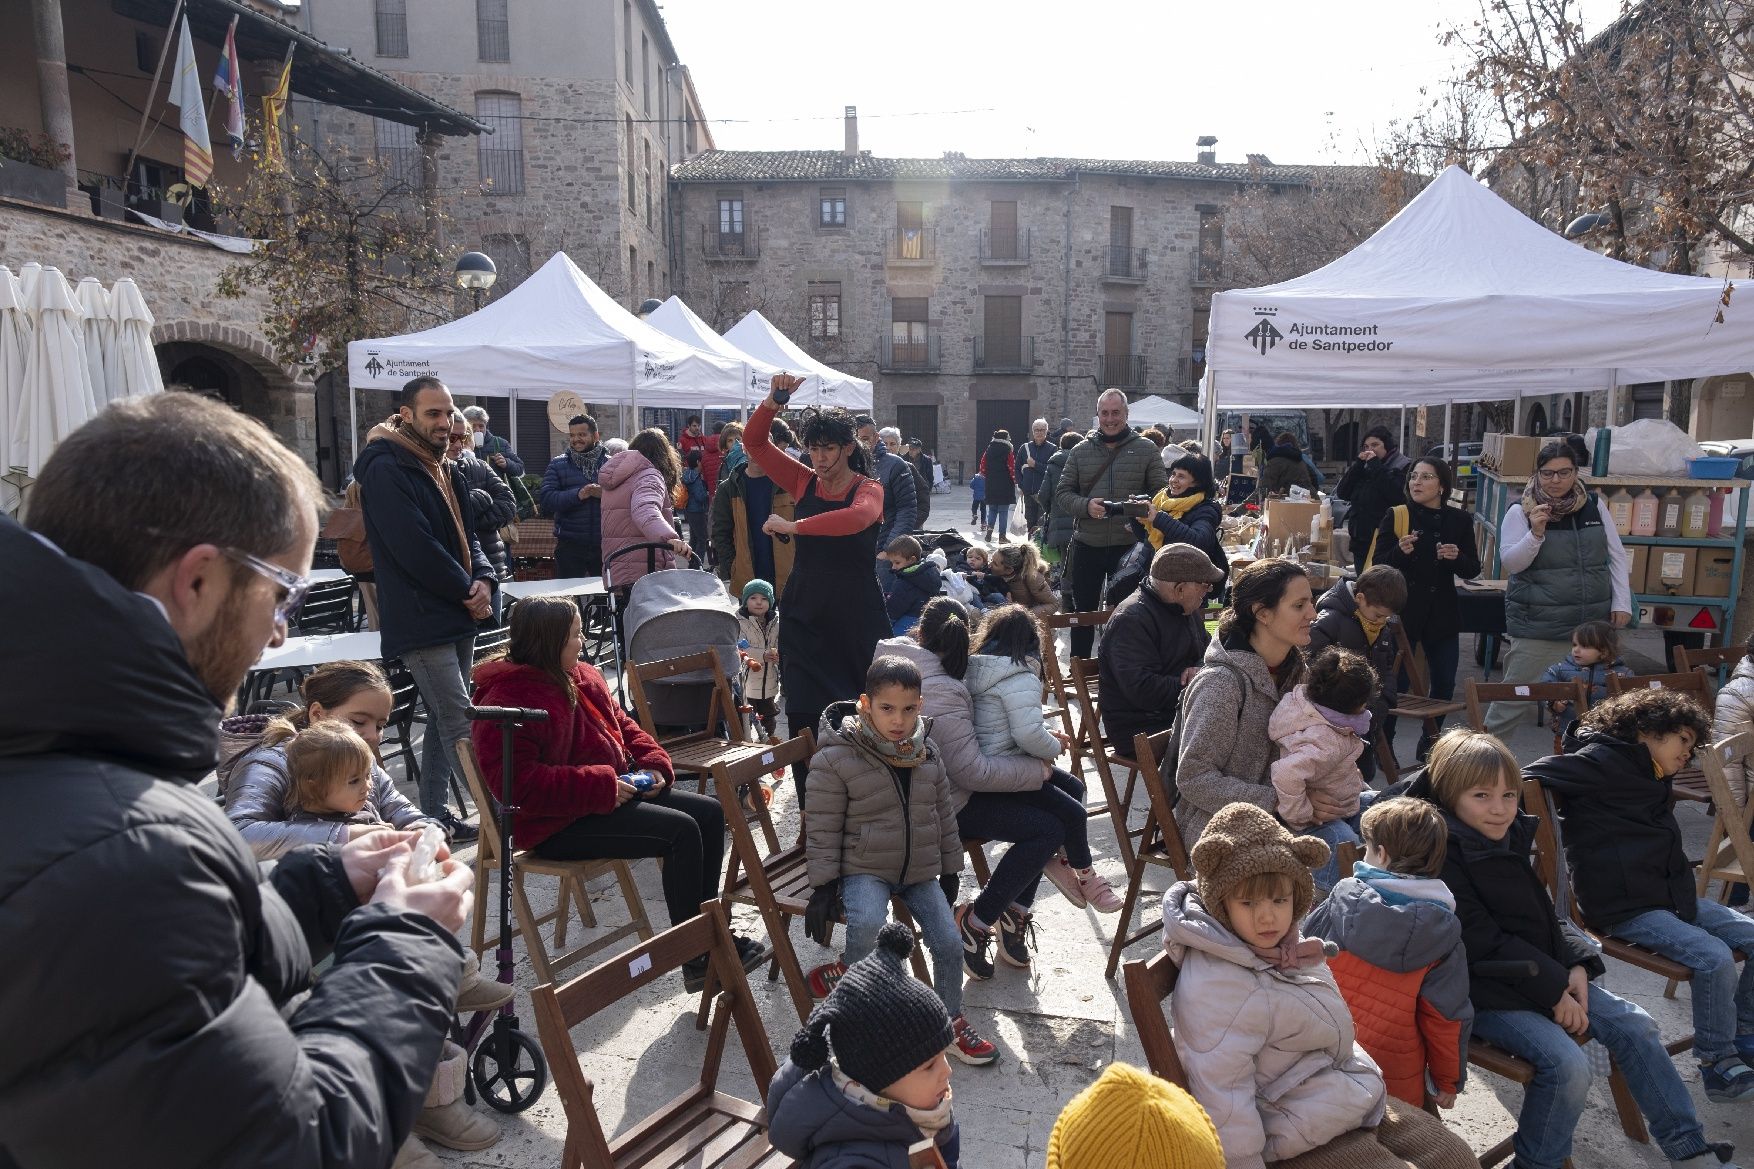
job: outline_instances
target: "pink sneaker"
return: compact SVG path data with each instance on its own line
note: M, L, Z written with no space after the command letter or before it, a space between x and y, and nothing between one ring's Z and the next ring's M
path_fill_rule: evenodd
M1083 898L1090 907L1101 913L1118 913L1124 905L1123 899L1117 895L1106 879L1092 867L1073 870Z
M1084 908L1088 901L1085 890L1076 873L1062 855L1057 853L1049 861L1042 873L1075 908Z

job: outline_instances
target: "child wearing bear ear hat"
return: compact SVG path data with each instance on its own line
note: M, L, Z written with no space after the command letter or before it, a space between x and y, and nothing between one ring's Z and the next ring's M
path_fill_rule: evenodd
M910 1147L931 1139L948 1169L958 1169L959 1133L951 1112L950 1067L944 1051L954 1041L951 1020L933 987L914 978L906 964L915 940L908 926L892 921L881 929L874 952L851 965L793 1039L788 1060L781 1066L767 1092L770 1144L808 1169L867 1169L877 1166L908 1169Z
M1457 1169L1476 1165L1465 1143L1424 1112L1389 1103L1381 1072L1355 1041L1351 1014L1326 964L1333 944L1301 936L1300 925L1311 906L1314 888L1311 870L1327 861L1329 845L1313 837L1291 835L1269 812L1253 804L1233 803L1220 810L1206 826L1190 854L1196 880L1178 883L1166 893L1163 905L1165 947L1180 972L1170 1002L1176 1044L1192 1093L1217 1127L1229 1169L1263 1169L1264 1165L1299 1158L1296 1165L1381 1166Z

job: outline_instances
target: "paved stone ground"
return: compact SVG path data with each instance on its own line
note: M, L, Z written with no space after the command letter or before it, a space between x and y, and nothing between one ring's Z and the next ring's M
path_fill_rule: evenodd
M1072 908L1044 884L1037 915L1040 949L1032 972L1000 969L994 980L966 985L966 1010L977 1027L1001 1048L1002 1060L987 1069L955 1065L954 1082L966 1169L1021 1169L1042 1166L1048 1133L1061 1106L1111 1061L1144 1062L1121 987L1102 978L1107 946L1118 919ZM695 999L684 995L677 975L609 1008L573 1033L574 1052L595 1087L595 1103L606 1131L617 1133L684 1090L697 1073L706 1037L693 1026ZM500 1117L505 1137L489 1151L461 1154L435 1149L445 1160L469 1166L546 1167L559 1162L567 1124L552 1084L535 1106L517 1117ZM1518 1086L1477 1071L1447 1120L1479 1153L1510 1133L1522 1092ZM1573 1162L1579 1166L1657 1166L1665 1163L1655 1145L1635 1145L1622 1134L1605 1084L1596 1086L1578 1132ZM1660 978L1611 961L1605 985L1650 1010L1669 1039L1691 1030L1688 990L1665 1001ZM1703 1096L1695 1063L1684 1055L1676 1061L1711 1138L1733 1140L1754 1159L1754 1104L1714 1105ZM783 985L756 974L751 981L775 1054L782 1056L799 1023ZM1125 883L1107 819L1090 822L1098 865L1119 888ZM726 1052L723 1089L756 1100L758 1092L734 1039ZM970 496L964 487L934 498L934 528L953 520L965 530ZM1661 642L1652 634L1631 636L1626 660L1640 673L1658 670ZM642 860L634 866L654 924L665 921L655 862ZM1551 751L1550 732L1526 724L1510 740L1525 761ZM611 881L592 891L600 922L624 923L627 914ZM789 783L781 786L774 809L782 840L796 837L796 810ZM1702 849L1708 822L1697 805L1684 805L1680 814L1693 853ZM518 1004L526 1031L536 1033L527 998L534 977L519 945ZM1148 877L1142 912L1155 916L1166 880L1155 871ZM795 928L796 944L806 967L831 958ZM751 911L739 910L737 929L759 937L763 927ZM1410 757L1417 731L1402 725L1400 757ZM542 908L553 901L540 878L530 884ZM1471 654L1464 651L1463 678L1480 676ZM1152 946L1142 941L1129 956L1148 957Z

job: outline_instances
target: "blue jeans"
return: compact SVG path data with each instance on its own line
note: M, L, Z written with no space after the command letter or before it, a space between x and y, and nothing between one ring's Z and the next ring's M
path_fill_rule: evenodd
M1330 847L1330 858L1319 868L1313 871L1313 878L1319 892L1331 889L1340 878L1339 868L1338 845L1342 843L1361 844L1361 839L1357 825L1362 813L1362 806L1358 815L1346 820L1338 820L1297 830L1298 834L1315 837L1328 843Z
M404 652L400 657L417 686L428 713L422 746L419 783L419 806L423 812L435 815L445 809L455 743L471 734L471 724L464 714L469 704L468 682L473 666L474 633L456 641Z
M1712 1063L1737 1053L1733 1042L1736 1037L1754 1035L1754 962L1745 963L1739 977L1732 947L1754 955L1754 921L1714 901L1700 899L1695 921L1689 924L1667 910L1650 910L1618 925L1611 932L1615 936L1653 950L1684 965L1694 972L1690 985L1695 1033L1695 1053L1702 1062Z
M999 505L995 504L985 505L985 526L1002 536L1008 528L1012 509L1014 505L1010 504Z
M1571 1153L1574 1133L1586 1102L1591 1080L1588 1058L1576 1041L1548 1015L1531 1011L1487 1011L1477 1012L1472 1034L1534 1064L1537 1075L1526 1088L1513 1145L1519 1164L1529 1169L1557 1169ZM1688 1094L1662 1042L1656 1024L1643 1009L1591 983L1587 1000L1591 1032L1606 1046L1620 1068L1658 1146L1670 1160L1682 1160L1707 1151L1702 1128Z
M849 965L873 952L879 931L888 919L890 897L899 895L914 918L932 958L935 989L952 1019L962 1015L962 943L948 903L936 879L900 887L869 874L853 874L842 878L842 896L846 917L846 942L842 959Z

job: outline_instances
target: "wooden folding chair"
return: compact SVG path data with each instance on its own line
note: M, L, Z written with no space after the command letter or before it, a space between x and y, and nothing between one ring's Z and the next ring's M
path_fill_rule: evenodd
M639 723L668 754L679 779L684 772L696 776L699 792L705 793L713 764L743 759L764 752L766 744L741 741L742 725L733 694L718 653L710 648L682 656L646 663L626 662L625 670ZM647 689L654 682L695 673L705 673L713 691L699 731L667 737L660 736ZM765 799L751 799L749 808L738 805L736 818L755 816L771 851L780 846ZM720 735L719 728L722 724L736 739ZM759 782L762 777L758 774L750 782Z
M1436 720L1465 709L1465 702L1429 698L1428 681L1402 625L1398 618L1390 621L1396 639L1397 650L1393 676L1397 677L1404 672L1409 681L1405 690L1397 692L1395 705L1389 711L1390 717L1420 719L1425 735L1435 735L1438 727ZM1390 783L1400 778L1400 769L1391 739L1379 728L1375 740L1375 754Z
M804 916L812 890L807 873L806 848L802 840L783 851L775 849L764 856L738 807L738 787L777 767L787 767L812 755L814 738L807 728L786 742L764 747L759 755L715 763L709 773L732 835L732 846L721 895L727 914L734 903L754 906L764 921L773 950L769 981L783 975L801 1021L806 1020L812 1007L803 969L788 934L791 919ZM914 973L923 981L931 981L925 960L917 941L912 958ZM898 897L891 902L899 921L914 924Z
M642 896L626 860L551 861L516 848L512 858L512 900L515 917L539 983L553 983L555 973L632 935L647 940L654 934ZM471 739L457 740L456 753L467 785L481 811L479 840L476 854L471 948L479 955L486 950L488 876L498 871L502 839L498 817L500 806L486 789ZM576 910L583 927L595 928L597 924L586 883L607 874L614 874L630 915L630 922L570 951L559 952L565 944L571 908ZM527 875L552 876L559 882L555 909L537 916L529 903L524 883ZM553 921L553 953L543 941L540 926Z
M1161 776L1160 761L1175 734L1173 729L1153 735L1141 734L1135 737L1134 755L1148 795L1148 808L1139 849L1128 869L1128 883L1110 952L1105 975L1112 979L1125 949L1162 928L1161 917L1135 930L1129 930L1147 865L1168 867L1178 879L1192 879L1193 873L1187 850L1173 816L1173 809Z
M1119 856L1130 873L1133 867L1136 839L1142 837L1145 828L1133 829L1129 827L1131 802L1137 783L1138 763L1123 750L1112 750L1103 733L1095 688L1098 671L1097 659L1073 658L1069 663L1071 691L1081 711L1081 731L1105 793L1105 805L1113 824ZM1115 771L1118 767L1125 775L1124 789L1117 780Z
M1589 707L1589 686L1586 682L1562 683L1484 683L1468 680L1466 691L1466 707L1470 726L1479 731L1485 731L1486 706L1495 702L1538 704L1537 710L1545 709L1545 704L1574 703L1575 713L1581 716ZM1562 727L1554 725L1554 754L1562 753Z
M1718 687L1722 686L1746 654L1743 647L1690 648L1678 645L1673 652L1677 670L1684 672L1696 670L1705 672Z
M1713 880L1722 882L1720 897L1726 898L1731 885L1748 882L1748 873L1754 873L1754 840L1750 840L1750 828L1754 823L1754 801L1745 794L1739 798L1730 786L1724 767L1728 760L1744 757L1754 749L1754 732L1742 732L1709 745L1698 754L1698 765L1704 776L1713 806L1713 820L1698 876L1698 892L1703 898Z
M568 1122L562 1164L565 1169L788 1169L793 1160L769 1146L764 1105L726 1094L716 1086L732 1020L759 1092L777 1073L769 1039L749 989L722 905L707 901L699 915L563 984L539 986L531 993L540 1039ZM570 1033L573 1028L704 953L709 957L710 977L720 988L714 997L711 1027L698 1080L681 1094L613 1139L608 1138L595 1108L593 1081L584 1073Z
M1091 749L1076 722L1077 703L1070 691L1068 674L1059 665L1057 635L1060 630L1102 627L1112 617L1113 609L1050 614L1040 618L1044 630L1044 679L1052 693L1055 705L1044 708L1044 717L1050 720L1058 718L1071 743L1069 748L1072 774L1081 774L1081 756ZM1091 816L1101 815L1103 808L1089 809Z

